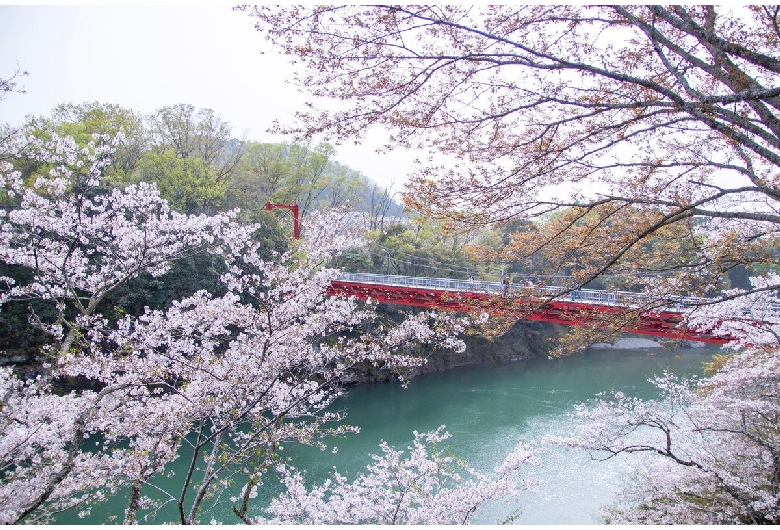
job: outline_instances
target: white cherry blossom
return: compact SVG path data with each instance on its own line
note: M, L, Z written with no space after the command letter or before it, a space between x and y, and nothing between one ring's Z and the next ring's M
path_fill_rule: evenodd
M462 348L453 337L459 323L421 313L397 325L380 322L371 304L326 295L326 287L339 271L326 268L331 257L359 243L345 212L317 213L304 218L304 240L283 255L262 256L252 238L255 227L237 224L232 213L209 216L186 216L171 210L153 185L143 183L122 189L100 189L100 178L112 144L104 138L81 150L71 140L51 135L50 140L27 139L17 153L53 169L35 179L35 187L24 187L14 166L2 164L2 181L16 202L0 216L0 260L31 270L33 279L23 284L4 277L2 302L38 299L54 309L51 320L33 313L31 323L49 335L48 360L36 381L21 380L7 368L0 370L0 470L0 522L48 523L57 511L77 507L83 513L121 488L128 490L125 523L153 520L160 506L174 504L181 523L200 522L205 500L232 484L243 485L241 519L264 471L279 463L282 444L297 443L324 447L322 437L356 431L327 407L343 392L353 369L368 364L402 377L426 360L409 354L420 345ZM150 310L111 321L99 312L100 302L114 289L141 274L164 275L173 260L196 252L210 252L225 259L224 295L200 291L161 310ZM175 479L170 491L149 484L174 460L187 458L190 471ZM88 380L95 390L56 392L55 387L61 378Z

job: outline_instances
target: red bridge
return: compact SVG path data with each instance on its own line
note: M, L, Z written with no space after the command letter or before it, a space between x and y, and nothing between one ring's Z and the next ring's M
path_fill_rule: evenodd
M582 289L567 292L561 287L539 286L490 282L353 273L346 273L332 282L327 294L351 296L364 300L369 299L384 303L466 312L481 312L521 319L567 325L576 325L602 328L615 327L617 321L621 322L620 331L671 338L722 344L734 339L729 336L719 336L710 331L685 328L685 308L700 303L705 299L678 297L661 301L640 293L605 291Z

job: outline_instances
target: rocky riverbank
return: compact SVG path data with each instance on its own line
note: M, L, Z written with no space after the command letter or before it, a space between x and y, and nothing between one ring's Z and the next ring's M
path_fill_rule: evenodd
M485 364L497 364L547 356L554 346L554 340L560 333L560 327L555 325L543 323L526 321L518 321L504 334L494 337L489 337L478 335L462 337L467 346L463 352L441 351L435 351L427 356L427 363L419 369L418 375L463 366Z
M427 361L424 365L416 369L410 376L417 376L465 366L489 364L498 364L548 356L556 344L556 340L566 331L566 327L552 324L528 321L517 321L506 333L492 337L480 335L472 335L461 337L466 344L466 349L462 352L441 349L437 350L421 350L409 354L425 357ZM645 336L627 335L609 343L604 342L591 344L589 349L644 350L659 350L667 347L663 340L658 340ZM353 372L349 382L356 384L390 381L396 378L389 371L369 366L363 366ZM676 347L691 348L703 347L704 343L688 341L675 342ZM393 313L392 309L387 313Z
M561 333L562 328L556 325L529 321L517 321L505 333L495 336L472 334L461 337L467 346L462 353L446 349L422 349L406 353L426 358L426 363L414 370L410 376L417 376L464 366L504 363L547 356L555 345L554 339ZM352 373L349 382L354 384L393 381L396 377L386 370L367 365L363 365Z
M617 340L613 343L595 343L589 347L593 349L644 349L665 348L664 344L656 340L644 337L639 337L629 336ZM703 342L687 341L679 341L678 346L685 348L697 348L706 346Z

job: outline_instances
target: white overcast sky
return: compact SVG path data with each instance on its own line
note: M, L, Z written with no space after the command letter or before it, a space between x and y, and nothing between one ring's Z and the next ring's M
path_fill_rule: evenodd
M20 81L28 93L10 95L0 103L0 122L21 123L26 115L48 115L57 104L91 102L114 103L147 115L164 106L187 102L198 108L211 108L232 125L234 136L259 141L293 140L266 133L274 119L290 123L294 111L306 100L286 79L291 79L291 71L286 59L274 54L270 46L253 27L253 19L241 12L234 12L229 4L202 6L22 6L0 5L0 77L9 77L17 67L30 73ZM337 145L337 160L383 185L399 189L411 168L411 162L418 154L397 151L379 156L373 149L383 141L381 131L376 131L363 146Z

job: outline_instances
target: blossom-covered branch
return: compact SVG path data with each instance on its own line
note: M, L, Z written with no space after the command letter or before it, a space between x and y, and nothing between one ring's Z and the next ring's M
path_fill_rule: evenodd
M2 178L10 207L1 212L0 259L31 274L5 278L4 303L33 301L49 308L32 314L31 323L49 332L48 357L35 380L26 380L6 368L0 371L0 423L0 493L2 522L45 522L64 509L80 509L83 514L122 488L128 492L124 523L153 519L163 506L174 505L181 523L199 522L207 500L233 483L255 484L260 473L279 461L278 444L286 442L324 447L322 437L354 431L339 413L328 411L355 369L366 363L401 376L426 360L408 353L422 344L459 348L458 324L423 313L397 325L378 322L372 305L326 295L326 287L339 271L327 268L330 258L361 242L343 211L307 215L304 242L282 255L264 255L253 236L258 226L236 224L233 214L186 216L171 210L153 185L141 183L121 189L104 189L100 181L111 147L99 142L79 150L71 140L51 135L49 140L20 140L19 159L34 159L47 173L36 176L32 187L10 163L3 163ZM108 318L100 306L113 289L143 275L163 278L173 260L204 250L225 260L221 293L200 290L163 308ZM156 482L172 462L185 459L188 471L165 487Z
M490 475L478 472L440 448L439 444L451 436L441 426L438 430L425 433L414 432L414 440L407 453L389 446L385 441L380 446L382 454L372 456L373 462L350 483L345 476L336 472L320 486L306 487L303 474L289 466L277 466L286 491L272 501L267 509L272 518L254 518L252 523L277 524L469 524L480 506L492 501L504 500L516 495L530 484L518 480L516 476L520 467L533 462L533 450L523 445L518 445Z

